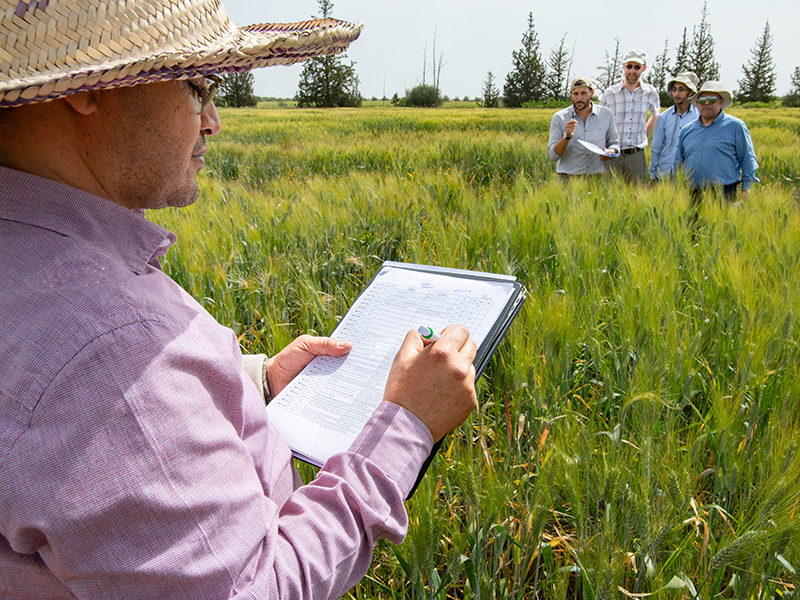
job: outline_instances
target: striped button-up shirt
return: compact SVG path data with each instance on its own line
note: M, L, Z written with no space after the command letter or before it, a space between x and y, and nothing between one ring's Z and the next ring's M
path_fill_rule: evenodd
M378 538L401 542L408 524L403 502L432 446L431 434L417 418L395 404L383 403L348 452L333 456L311 484L299 487L289 449L266 417L263 399L241 368L241 357L234 333L217 322L160 269L159 259L176 239L173 234L146 220L143 214L51 181L0 167L0 598L185 599L339 597L366 573Z
M614 115L617 131L622 149L637 148L645 148L648 142L646 128L648 109L652 116L658 116L660 112L660 101L658 91L651 85L643 82L632 92L625 88L621 81L605 90L600 99L600 104L609 108Z

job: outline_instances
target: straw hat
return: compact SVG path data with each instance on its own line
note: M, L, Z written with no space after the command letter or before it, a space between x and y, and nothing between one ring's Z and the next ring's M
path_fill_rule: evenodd
M287 65L313 57L342 52L361 32L363 24L324 19L293 23L266 23L240 28L231 22L220 0L0 0L0 107L10 107L51 100L77 92L173 79L182 79L280 64Z
M722 99L722 111L732 103L732 98L731 93L723 89L721 82L710 80L703 84L701 88L691 99L692 104L699 108L697 101L704 93L708 92L720 95Z

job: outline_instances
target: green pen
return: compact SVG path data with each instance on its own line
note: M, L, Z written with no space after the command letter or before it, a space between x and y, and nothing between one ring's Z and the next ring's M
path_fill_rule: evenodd
M440 333L427 326L420 325L417 330L420 335L426 340L433 342L437 340L441 337Z

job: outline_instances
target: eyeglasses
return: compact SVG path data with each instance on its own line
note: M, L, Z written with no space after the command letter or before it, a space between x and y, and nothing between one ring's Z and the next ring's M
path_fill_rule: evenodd
M720 99L715 96L705 96L703 97L699 97L697 101L699 105L704 105L707 103L714 104Z
M218 91L221 80L218 76L213 75L209 75L204 78L210 82L205 88L187 79L186 82L192 92L201 103L201 108L198 114L203 114L210 104Z
M641 65L637 64L629 64L625 65L625 68L629 70L639 70L642 68Z
M670 94L674 95L676 93L683 93L688 91L687 88L680 86L676 86L675 88L674 86L670 92Z

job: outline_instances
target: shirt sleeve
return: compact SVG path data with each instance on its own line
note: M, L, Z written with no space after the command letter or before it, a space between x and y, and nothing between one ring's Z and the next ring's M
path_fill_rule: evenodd
M609 88L601 94L599 101L599 105L610 108L613 112L613 108L610 105L610 101L613 97L613 95Z
M562 139L565 134L565 126L566 124L559 111L553 115L551 119L549 140L548 147L548 156L552 162L556 162L563 157L555 153L555 145Z
M620 152L620 144L619 137L613 116L609 111L608 116L608 126L606 129L606 149L612 149L616 152Z
M743 121L737 133L736 148L738 162L741 169L742 185L742 190L748 190L752 187L754 183L759 181L756 175L758 165L750 133L745 123Z
M3 497L15 500L3 514L2 533L15 553L39 556L50 571L77 598L109 599L338 598L363 577L370 563L375 542L384 537L398 544L406 534L407 518L403 502L432 446L431 434L418 419L397 405L382 403L349 451L332 457L311 484L296 488L290 452L266 417L263 399L242 371L235 337L231 334L230 347L223 349L158 323L143 322L122 327L93 340L62 370L37 405L31 424L10 453L3 472L14 474L0 481Z
M651 116L659 117L661 111L660 102L660 97L657 91L654 87L651 93L650 110L649 108Z
M682 166L685 158L684 146L685 140L689 131L691 128L691 123L690 125L680 130L679 135L679 140L675 151L674 164L674 171L676 174Z
M663 148L665 136L664 133L666 120L664 116L667 113L662 113L657 119L653 134L651 146L651 151L649 171L652 180L656 180L660 178L659 175L658 165Z

